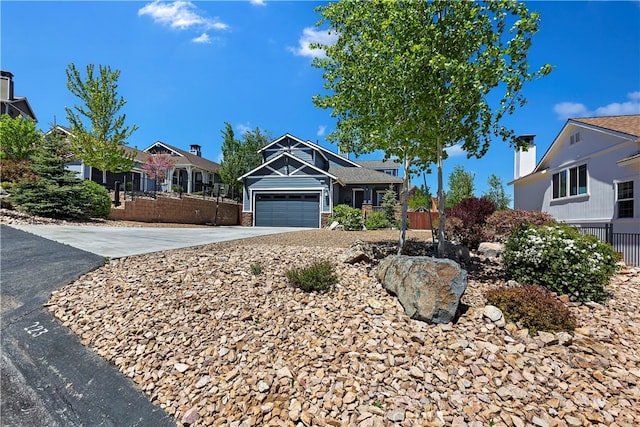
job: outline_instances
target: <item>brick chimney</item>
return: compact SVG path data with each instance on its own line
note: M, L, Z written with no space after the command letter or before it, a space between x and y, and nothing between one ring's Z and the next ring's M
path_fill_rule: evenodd
M514 166L514 180L529 174L532 173L536 166L536 147L534 141L535 135L521 135L516 138L526 144L524 148L516 148Z

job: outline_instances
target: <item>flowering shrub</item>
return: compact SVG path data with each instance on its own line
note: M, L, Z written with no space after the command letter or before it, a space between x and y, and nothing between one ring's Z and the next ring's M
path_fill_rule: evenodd
M616 270L616 254L612 246L599 241L595 236L583 235L568 226L559 224L539 227L525 227L515 231L506 242L503 255L507 276L522 283L539 284L558 294L567 294L580 301L602 301L605 296L604 287Z
M530 335L534 335L538 331L552 332L569 331L575 329L576 324L574 318L566 306L550 291L540 286L530 285L494 288L486 292L485 296L488 303L501 309L506 320L515 323L520 323L522 327L528 328Z
M477 248L482 239L482 230L486 220L496 209L495 204L490 200L484 197L481 198L471 197L463 200L453 208L446 209L446 213L447 219L445 223L445 233L450 240L455 241L471 248ZM461 221L450 221L454 218L458 218Z
M482 231L482 236L485 241L504 243L513 232L524 225L533 225L537 226L549 224L555 222L552 216L546 212L519 210L499 210L490 215L486 220L485 224Z
M345 230L363 230L364 222L361 210L354 208L348 207L350 206L344 204L340 204L333 208L333 214L328 218L329 223L336 221L343 226Z
M365 221L365 227L369 230L374 230L382 228L388 228L391 224L387 218L385 212L371 212L367 217Z

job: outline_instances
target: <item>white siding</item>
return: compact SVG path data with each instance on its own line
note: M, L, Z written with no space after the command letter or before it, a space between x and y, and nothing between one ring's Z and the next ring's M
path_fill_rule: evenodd
M637 153L640 148L639 144L608 134L583 128L570 128L561 134L539 168L546 171L514 182L514 208L519 209L546 211L559 220L569 222L615 222L616 182L634 180L634 217L640 218L638 195L640 193L639 170L638 164L629 166L619 166L616 162ZM552 199L552 178L554 174L566 169L576 167L583 164L587 164L587 194ZM580 133L580 143L570 144L570 137L577 129Z

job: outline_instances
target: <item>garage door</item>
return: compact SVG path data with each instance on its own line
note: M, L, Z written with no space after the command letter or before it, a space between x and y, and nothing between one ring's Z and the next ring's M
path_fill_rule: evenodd
M312 228L318 228L320 215L319 194L256 194L255 217L255 226L307 227Z

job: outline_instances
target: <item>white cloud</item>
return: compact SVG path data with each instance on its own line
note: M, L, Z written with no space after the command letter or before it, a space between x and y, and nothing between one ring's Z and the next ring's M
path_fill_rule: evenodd
M445 149L447 153L448 157L457 157L465 155L466 157L466 151L462 148L462 144L458 144L453 146L452 146Z
M326 126L322 125L321 124L318 128L317 132L317 136L322 136L324 135L326 130Z
M228 25L222 22L216 18L212 19L200 14L192 3L188 1L163 2L159 0L156 0L147 4L138 10L138 15L142 16L146 15L151 17L155 23L168 26L173 29L182 30L193 28L208 30L212 29L219 30L227 29Z
M260 6L266 6L266 1L264 0L250 0L250 4Z
M636 92L631 92L627 95L629 99L636 100L640 100L640 91L634 91Z
M612 116L619 115L640 114L640 101L627 101L629 102L617 103L612 103L602 107L596 108L595 114L599 116Z
M312 27L303 28L303 33L298 42L298 47L296 48L290 47L289 50L299 56L304 56L312 58L320 57L321 58L326 56L324 51L321 49L313 49L309 46L313 43L318 43L326 45L331 45L336 42L338 37L337 34L331 34L327 31L317 30Z
M565 102L557 104L552 108L557 115L559 119L564 120L570 118L596 116L610 116L621 115L640 114L640 91L635 91L627 93L627 98L631 101L619 102L615 102L599 107L592 111L588 109L585 105L581 103Z
M244 124L243 123L239 124L236 125L236 130L237 130L239 135L242 135L251 130L251 127L249 122L248 122Z
M558 118L564 120L572 117L576 117L587 116L588 112L587 108L584 104L580 103L566 102L561 103L557 104L553 107L554 112L558 115Z
M211 40L208 34L206 33L202 33L201 35L197 37L192 39L192 42L196 43L205 44L210 44L211 42Z

